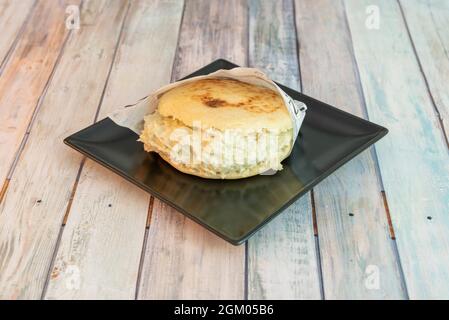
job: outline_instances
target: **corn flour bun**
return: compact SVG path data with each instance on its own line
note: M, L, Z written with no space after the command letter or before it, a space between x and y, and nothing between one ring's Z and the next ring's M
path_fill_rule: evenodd
M140 137L146 151L158 153L163 159L182 172L206 178L217 179L239 179L259 174L271 169L282 170L281 161L288 156L293 142L293 134L292 121L283 100L278 93L270 89L230 79L203 79L176 87L160 96L156 111L145 117L144 129Z

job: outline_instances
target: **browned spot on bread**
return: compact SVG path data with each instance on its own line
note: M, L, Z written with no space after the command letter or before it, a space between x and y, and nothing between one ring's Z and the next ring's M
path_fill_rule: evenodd
M225 107L236 108L240 108L255 113L269 113L274 112L284 107L283 101L278 93L270 89L258 86L251 85L240 81L229 79L204 79L186 85L192 93L192 98L196 99L206 106L212 108L221 108Z
M202 99L203 103L210 107L214 108L219 107L226 106L224 105L229 104L225 101L220 99L214 99L206 96Z

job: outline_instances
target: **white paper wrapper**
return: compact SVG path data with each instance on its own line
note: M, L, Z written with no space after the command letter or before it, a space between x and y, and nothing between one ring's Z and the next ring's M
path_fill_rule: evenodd
M262 72L253 68L248 68L239 67L229 70L222 69L204 76L199 76L176 82L170 84L160 88L146 97L134 104L123 107L108 115L109 118L119 125L130 129L140 135L144 125L144 116L154 112L158 104L158 98L164 93L180 85L201 79L216 78L226 78L238 80L247 83L267 87L280 93L291 116L293 125L294 142L296 140L307 109L306 105L300 101L294 100L290 97Z

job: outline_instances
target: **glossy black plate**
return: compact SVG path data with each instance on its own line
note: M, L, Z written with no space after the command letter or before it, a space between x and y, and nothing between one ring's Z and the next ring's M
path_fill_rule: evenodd
M309 107L292 154L283 163L284 169L275 175L259 176L237 180L209 180L185 174L176 170L154 153L145 152L135 133L128 129L117 125L108 118L102 120L66 138L64 142L88 157L107 167L176 209L232 244L238 245L245 241L260 228L326 177L375 142L387 134L388 130L380 126L342 111L284 86L279 86L294 99L304 102ZM217 60L185 78L210 73L220 69L231 69L237 65L224 60Z

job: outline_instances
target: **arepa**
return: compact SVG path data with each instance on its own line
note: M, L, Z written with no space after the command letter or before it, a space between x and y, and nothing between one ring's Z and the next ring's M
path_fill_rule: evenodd
M270 89L231 79L219 78L215 79L203 79L181 85L161 94L155 112L145 117L144 129L139 137L146 151L158 153L163 159L182 172L206 178L217 179L234 179L243 178L259 174L271 169L282 170L281 161L287 157L293 143L293 133L292 120L281 96L276 92Z

